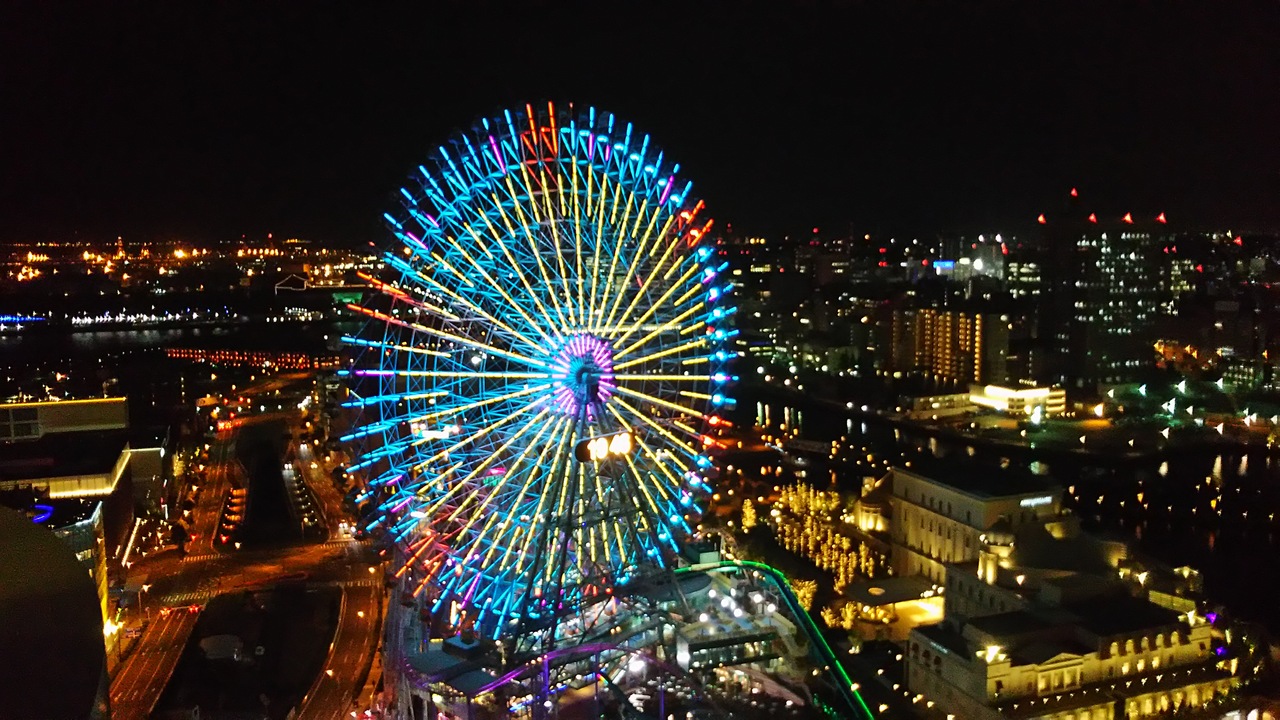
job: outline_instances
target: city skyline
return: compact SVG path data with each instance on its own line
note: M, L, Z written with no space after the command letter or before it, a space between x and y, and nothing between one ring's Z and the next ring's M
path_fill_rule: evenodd
M83 690L64 715L96 720L232 714L278 720L641 717L911 720L1113 720L1118 717L1280 718L1280 608L1265 590L1280 581L1280 148L1271 138L1280 121L1280 6L1227 5L862 2L588 4L475 0L405 9L264 5L23 5L0 9L0 122L8 162L0 184L0 508L2 525L36 532L81 582L62 593L84 617L50 608L50 620L84 633L74 661L26 680L0 702L26 718L64 681ZM5 597L0 617L38 617L45 597L34 587ZM0 588L45 564L9 552ZM6 655L40 655L10 632Z
M306 13L285 5L245 12L177 8L155 13L108 8L68 11L31 6L4 11L5 135L12 138L9 171L0 183L0 210L8 220L0 242L122 235L207 240L268 233L361 244L384 237L379 219L408 172L450 129L506 105L549 100L599 106L633 119L640 130L666 139L719 224L776 236L813 225L862 231L927 232L1029 227L1072 186L1098 201L1100 214L1167 212L1176 228L1273 229L1280 214L1268 201L1280 184L1280 152L1268 138L1280 108L1269 89L1280 55L1268 42L1280 22L1275 6L1202 9L1098 4L1029 8L990 1L964 9L907 4L876 10L859 3L799 5L785 9L659 6L640 14L562 6L419 9L404 15Z

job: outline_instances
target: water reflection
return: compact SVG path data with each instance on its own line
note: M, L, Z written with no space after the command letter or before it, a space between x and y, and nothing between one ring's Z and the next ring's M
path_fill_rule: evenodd
M1273 524L1280 509L1280 475L1270 453L1263 449L1179 448L1174 454L1103 458L1063 450L1022 448L1016 451L918 429L898 428L886 420L809 410L801 438L825 443L845 434L844 451L832 464L831 471L813 476L834 479L835 486L855 494L863 476L881 474L889 466L919 467L918 461L931 460L929 467L948 467L935 461L963 452L971 461L1051 477L1069 491L1066 501L1088 529L1135 538L1139 550L1173 566L1189 565L1203 571L1208 593L1252 616L1280 626L1280 611L1256 587L1280 585L1280 549ZM801 417L802 409L783 410L784 405L762 402L762 417Z

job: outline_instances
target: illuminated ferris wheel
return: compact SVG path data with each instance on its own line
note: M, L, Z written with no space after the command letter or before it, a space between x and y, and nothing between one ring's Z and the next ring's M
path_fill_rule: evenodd
M362 500L375 509L366 524L397 548L397 571L414 594L426 593L433 611L448 606L462 623L496 637L522 624L560 616L644 571L672 565L680 538L696 524L705 484L707 425L717 423L728 382L729 286L706 237L711 224L673 164L644 135L607 113L546 104L486 117L438 149L402 190L400 209L384 216L398 243L385 253L386 277L367 279L378 291L356 310L371 318L363 333L345 340L364 354L349 374L364 424L345 438L363 448L350 469L368 478Z

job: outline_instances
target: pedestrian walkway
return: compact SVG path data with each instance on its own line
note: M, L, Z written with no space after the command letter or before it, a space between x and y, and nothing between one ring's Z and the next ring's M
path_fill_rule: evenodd
M217 590L207 589L189 592L172 594L164 596L161 601L163 605L183 605L210 598L217 594Z
M357 587L377 587L382 584L380 578L361 578L354 580L311 581L305 584L306 588L311 589L316 589L332 587L344 587L348 588Z
M215 559L222 557L222 554L218 553L201 553L203 554L188 555L182 558L181 562L185 563L194 562L200 562Z

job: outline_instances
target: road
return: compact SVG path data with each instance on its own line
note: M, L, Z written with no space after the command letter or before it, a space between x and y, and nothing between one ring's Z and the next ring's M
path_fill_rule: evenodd
M195 539L188 545L188 555L195 555L216 552L213 544L225 495L230 486L231 478L240 471L235 456L235 432L225 432L219 434L209 449L209 468L204 485L198 491L190 529Z
M315 456L311 443L299 443L297 447L298 466L301 470L301 475L312 491L321 507L322 513L328 525L329 538L340 538L339 523L344 514L342 496L333 484L330 464Z
M307 718L338 718L330 711L343 709L360 689L377 643L382 574L371 571L363 544L339 536L335 530L342 519L341 499L328 479L307 471L304 475L320 497L334 531L329 542L248 550L216 550L212 543L232 474L241 472L235 456L235 428L221 434L209 449L210 469L188 522L196 536L184 558L174 549L163 550L135 563L130 572L148 578L152 620L143 626L137 645L113 675L110 693L116 718L145 718L158 701L188 641L198 614L184 611L159 615L159 607L202 606L215 595L267 588L284 580L341 586L344 592L343 609L325 668L333 673L321 674L304 704Z
M323 671L300 706L297 720L337 720L348 717L354 699L365 679L364 674L375 649L381 589L375 586L350 586L344 588L343 605L338 627ZM374 582L382 581L379 576Z
M148 716L160 696L169 677L175 668L198 617L198 613L181 610L162 616L156 613L147 630L117 673L110 690L112 717L117 720L143 719Z

